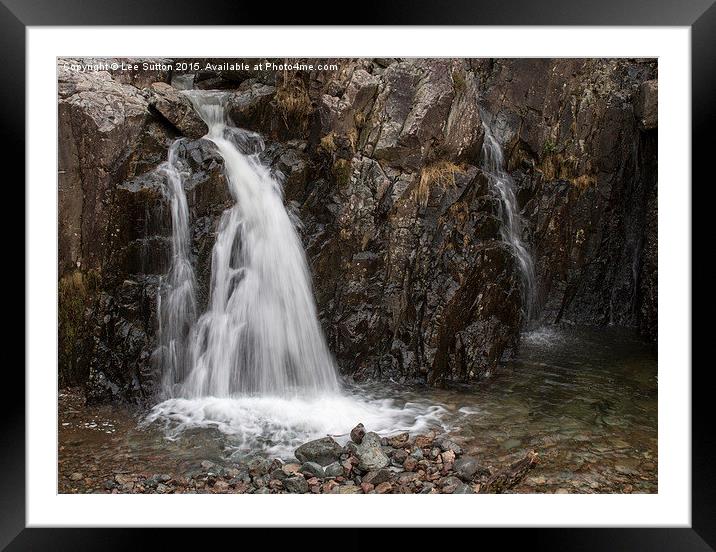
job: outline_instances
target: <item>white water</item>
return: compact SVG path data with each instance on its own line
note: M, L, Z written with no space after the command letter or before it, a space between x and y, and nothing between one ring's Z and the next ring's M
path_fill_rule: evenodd
M514 191L514 181L505 169L505 164L502 147L495 138L483 117L483 126L485 133L482 149L482 168L488 177L491 188L497 192L500 200L500 210L499 215L502 222L501 231L502 238L511 248L516 258L521 277L523 291L522 295L525 320L530 321L535 314L536 292L536 283L534 262L530 252L522 239L523 221Z
M322 394L338 392L336 372L321 329L318 322L306 260L298 234L283 204L281 185L260 162L256 153L264 147L259 136L226 125L223 93L187 92L197 112L210 128L207 138L215 144L224 160L226 178L235 204L222 215L212 255L212 270L209 308L199 319L192 331L190 347L192 370L183 385L183 395L190 397L252 395L287 397L298 394Z
M187 339L196 317L195 277L190 257L190 243L189 212L183 185L184 174L178 156L178 150L182 142L178 139L169 147L168 160L159 167L160 172L165 175L167 182L166 192L170 203L172 226L172 252L171 263L166 284L160 292L158 309L160 326L159 330L160 344L158 351L160 364L163 368L162 386L165 393L171 393L174 382L183 379L187 371Z
M154 407L144 422L163 424L170 438L176 438L189 428L215 428L230 436L238 449L255 451L259 448L272 454L288 455L298 443L327 435L345 435L360 421L371 431L390 433L398 430L421 431L430 425L439 425L444 409L440 406L412 403L397 407L393 401L354 396L340 388L333 361L318 321L307 263L297 231L283 204L281 184L258 159L263 146L260 136L234 127L226 120L224 92L186 91L195 109L210 129L205 138L214 143L224 160L225 177L235 204L222 214L212 255L210 294L208 309L193 323L187 339L174 342L186 348L175 356L185 359L186 369L175 368L171 362L165 365L165 401ZM188 218L181 179L168 170L170 186L180 208L172 209L173 225L178 230L171 235L177 252L188 242ZM189 309L166 307L176 318L162 329L169 337L194 320ZM179 286L168 297L181 296L182 283L170 278L170 282Z

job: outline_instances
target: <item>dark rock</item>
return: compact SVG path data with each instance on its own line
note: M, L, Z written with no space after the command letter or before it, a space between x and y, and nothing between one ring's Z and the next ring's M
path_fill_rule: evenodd
M299 471L304 474L312 475L312 476L320 478L325 478L326 474L323 468L320 464L313 462L304 462L301 466ZM335 462L329 465L334 465L337 463Z
M402 466L409 454L402 449L399 449L394 451L391 457L392 462L394 466Z
M248 464L248 468L249 474L253 477L266 475L271 467L271 461L265 458L259 457L251 460Z
M360 423L350 431L350 437L352 442L357 444L361 444L364 436L366 432L364 427L362 423Z
M462 454L462 448L453 441L447 438L439 438L441 439L436 439L436 443L443 452L449 451L451 451L456 455Z
M151 85L153 95L150 103L161 115L184 135L194 139L199 138L206 134L208 130L207 126L191 106L191 102L175 88L168 84L159 82Z
M483 475L489 475L490 473L488 469L481 467L476 458L469 456L463 456L454 461L453 469L458 477L467 482L472 481L476 476Z
M382 483L390 481L394 477L391 471L387 469L380 469L378 470L370 471L362 478L363 482L370 483L376 486L380 485Z
M331 478L332 477L336 477L344 475L344 469L340 462L333 462L325 467L324 474L325 472L325 477Z
M325 437L320 439L309 442L302 445L296 449L295 454L296 458L302 462L314 462L322 466L326 466L339 460L343 450L341 446L336 441L330 437Z
M307 493L309 490L309 486L305 478L301 476L292 476L285 479L282 483L285 489L290 493Z
M652 130L658 127L658 81L655 79L641 83L635 107L635 114L639 121L640 128L644 130Z

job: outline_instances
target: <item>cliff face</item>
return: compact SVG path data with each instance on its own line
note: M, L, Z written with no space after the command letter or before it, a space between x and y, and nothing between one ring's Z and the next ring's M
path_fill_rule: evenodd
M502 146L527 226L524 237L536 257L541 317L546 321L635 326L652 339L656 338L657 243L656 206L656 64L651 60L378 60L333 60L340 68L334 72L244 71L196 72L194 87L223 89L230 93L229 112L236 125L261 133L267 142L263 160L284 175L285 204L302 220L302 235L311 267L320 319L342 372L361 378L371 377L438 382L480 378L517 347L522 322L520 284L511 251L500 239L499 203L480 168L484 117ZM91 399L145 398L153 394L155 371L152 360L157 330L157 291L168 266L170 221L162 176L155 172L173 139L184 137L180 154L189 171L186 186L192 222L193 250L202 306L206 304L212 249L219 216L230 203L220 159L210 142L200 139L206 128L171 84L172 74L160 71L129 75L118 72L77 73L59 63L59 215L60 383L85 382Z

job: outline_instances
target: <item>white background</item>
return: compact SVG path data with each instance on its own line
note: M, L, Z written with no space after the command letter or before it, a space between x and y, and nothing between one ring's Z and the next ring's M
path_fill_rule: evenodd
M534 526L655 525L690 526L690 378L691 365L690 344L690 194L690 28L659 28L471 27L358 28L116 27L28 27L27 32L27 270L29 285L27 297L27 526L198 525L439 525ZM650 495L172 495L57 495L57 127L56 56L139 57L531 57L659 57L659 348L659 419L658 494Z

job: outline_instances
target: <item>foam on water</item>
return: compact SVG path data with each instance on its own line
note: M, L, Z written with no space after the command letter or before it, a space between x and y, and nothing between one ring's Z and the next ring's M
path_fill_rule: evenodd
M215 428L225 435L230 449L248 453L262 452L274 457L291 458L296 447L310 440L330 435L340 443L347 442L350 430L360 421L369 430L385 436L400 431L408 431L412 434L424 432L432 427L446 428L442 417L448 412L442 406L425 402L409 402L400 404L391 399L383 399L335 393L319 396L311 395L288 398L265 396L226 398L221 397L183 398L169 399L155 406L144 421L144 425L157 423L164 429L169 439L178 439L185 431L197 428Z
M565 335L558 327L552 326L542 326L535 329L522 333L521 338L523 345L534 346L544 348L549 348L554 346L563 344L565 340Z

